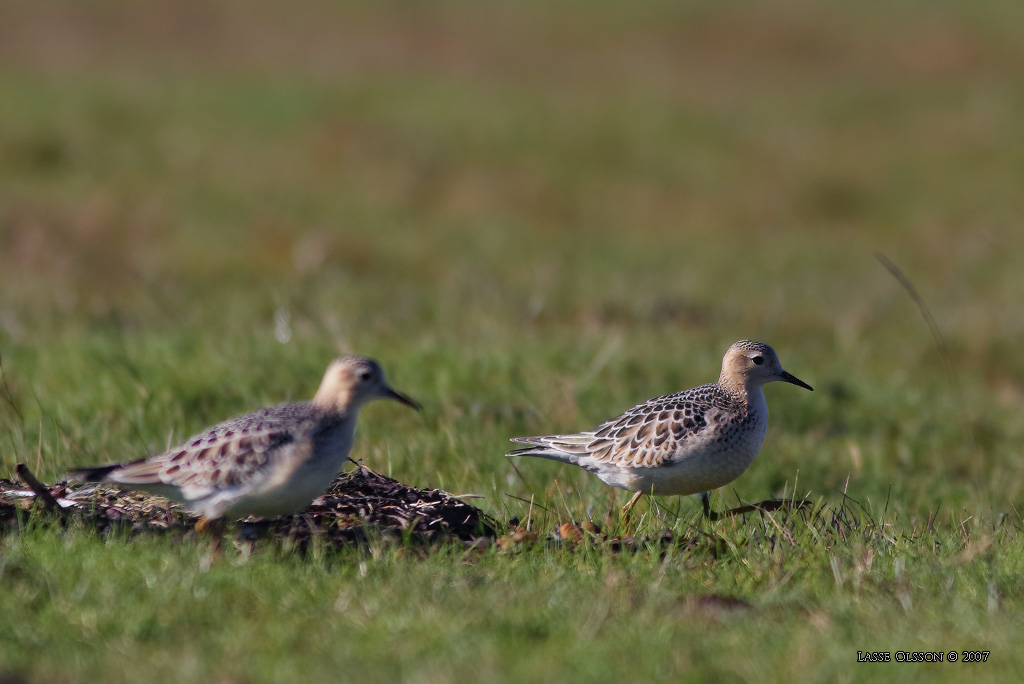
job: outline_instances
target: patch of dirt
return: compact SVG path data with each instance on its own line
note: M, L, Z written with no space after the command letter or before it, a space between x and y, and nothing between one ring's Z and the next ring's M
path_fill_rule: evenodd
M271 520L242 523L238 534L247 539L271 537L287 538L291 544L304 549L314 538L325 544L339 546L382 536L426 544L453 538L474 546L498 536L498 524L481 510L439 489L416 489L360 466L338 476L326 493L316 499L302 513ZM67 482L41 486L49 493L61 512L50 510L30 484L0 478L0 534L19 526L19 518L60 515L65 521L75 520L104 534L114 529L126 527L136 533L191 532L198 518L183 507L159 496L120 490L111 486Z

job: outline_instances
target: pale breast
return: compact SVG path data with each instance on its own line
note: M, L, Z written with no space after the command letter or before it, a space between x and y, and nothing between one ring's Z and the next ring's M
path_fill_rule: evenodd
M344 420L327 421L321 429L283 448L277 456L275 465L268 471L266 479L257 486L238 497L231 508L233 514L271 516L293 513L305 508L311 501L323 493L341 470L348 457L354 434L354 421Z

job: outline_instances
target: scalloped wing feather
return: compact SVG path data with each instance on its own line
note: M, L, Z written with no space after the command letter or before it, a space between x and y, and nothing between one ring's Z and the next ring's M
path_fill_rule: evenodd
M736 410L740 403L714 383L677 393L657 397L640 404L593 430L575 434L516 438L511 441L534 445L537 449L520 449L509 455L534 455L557 459L553 451L572 456L571 460L595 464L608 463L623 467L658 467L674 459L694 441L705 438L707 428L716 426L717 409L732 411L738 421L745 418L745 412L736 414Z
M711 412L717 409L735 408L735 400L715 385L709 384L674 394L657 397L634 407L619 417L604 424L590 434L594 436L585 448L594 463L610 463L624 467L658 467L674 459L696 439L702 439L710 424L714 422Z
M223 438L213 443L196 448L186 448L168 454L159 460L159 478L164 483L183 488L206 488L221 489L234 487L258 477L276 463L275 453L278 448L294 441L295 437L290 430L272 430L259 433L247 433L229 438Z
M261 410L225 421L191 437L180 445L162 454L126 464L107 475L107 481L130 486L167 486L181 488L188 498L195 498L207 492L235 487L243 483L267 476L277 461L276 455L281 447L296 441L304 425L319 418L316 408L309 404L290 404Z

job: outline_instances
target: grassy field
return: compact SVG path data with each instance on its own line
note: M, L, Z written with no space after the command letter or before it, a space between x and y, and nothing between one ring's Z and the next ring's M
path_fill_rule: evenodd
M646 398L716 379L723 350L740 337L773 344L787 369L816 388L768 387L773 422L758 462L712 500L716 508L795 493L817 502L814 511L704 523L695 499L644 499L626 533L655 536L669 528L681 542L618 554L600 543L468 551L455 543L426 552L391 543L299 557L270 542L210 564L208 540L112 537L38 521L0 538L0 676L36 682L595 681L1008 681L1021 672L1024 629L1024 353L1024 12L1019 3L650 2L548 3L244 3L223 1L160 3L2 2L0 20L0 478L22 460L49 482L73 466L143 456L210 423L264 405L311 396L328 361L341 350L378 357L394 386L425 404L423 413L377 404L364 411L353 456L408 484L482 496L476 503L504 524L516 516L544 535L566 520L605 520L628 496L569 466L504 459L508 436L584 430ZM990 651L987 663L858 664L857 651ZM928 304L949 350L942 355L916 305L874 254L897 263Z

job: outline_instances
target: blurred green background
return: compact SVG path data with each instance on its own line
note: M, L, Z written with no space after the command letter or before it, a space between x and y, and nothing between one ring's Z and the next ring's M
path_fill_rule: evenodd
M1024 353L1024 5L1018 2L667 2L240 2L1 1L0 6L0 356L0 478L23 460L49 482L71 466L145 456L215 421L271 403L309 398L332 355L348 350L378 357L394 385L426 405L421 415L393 406L372 406L362 418L354 456L404 482L485 496L475 502L501 520L525 515L531 497L557 520L599 517L626 499L589 475L551 462L507 462L508 436L587 429L646 398L715 380L723 351L740 337L773 344L787 369L816 388L813 394L777 384L767 390L773 421L759 461L714 502L718 505L797 492L836 507L848 496L913 525L1011 520L1018 529L1024 482ZM1010 602L1020 595L1019 580L1000 583L979 571L963 630L989 619L992 581ZM925 299L949 347L945 359L910 296L874 257L880 252L897 264ZM844 649L889 618L887 603L837 621ZM805 640L779 648L798 665L836 636L813 620ZM650 530L676 524L663 507L695 517L697 503L670 499L644 504ZM1012 637L1021 622L1005 613L989 634ZM908 632L932 623L920 615L890 627ZM965 647L962 630L946 625L947 647ZM929 615L940 614L944 590L937 590ZM734 652L732 631L714 647ZM841 576L825 562L818 580Z
M381 467L379 450L397 478L469 491L503 486L507 435L584 429L650 396L713 380L724 348L738 338L761 338L776 347L788 369L820 389L814 396L772 387L770 402L789 447L767 449L748 489L777 487L800 469L805 486L824 493L849 483L864 496L883 497L889 486L925 509L935 488L961 502L976 488L999 507L1022 494L1024 467L1013 449L1024 431L1024 356L1015 353L1024 325L1024 192L1024 13L1018 3L787 3L419 3L7 2L0 5L0 345L7 381L24 419L4 411L3 469L33 459L48 479L73 463L134 457L232 413L311 394L328 359L339 350L377 355L397 385L428 404L423 418L375 408L359 454ZM872 255L885 253L915 282L946 337L965 402L961 403L914 303ZM531 464L541 483L567 469Z

